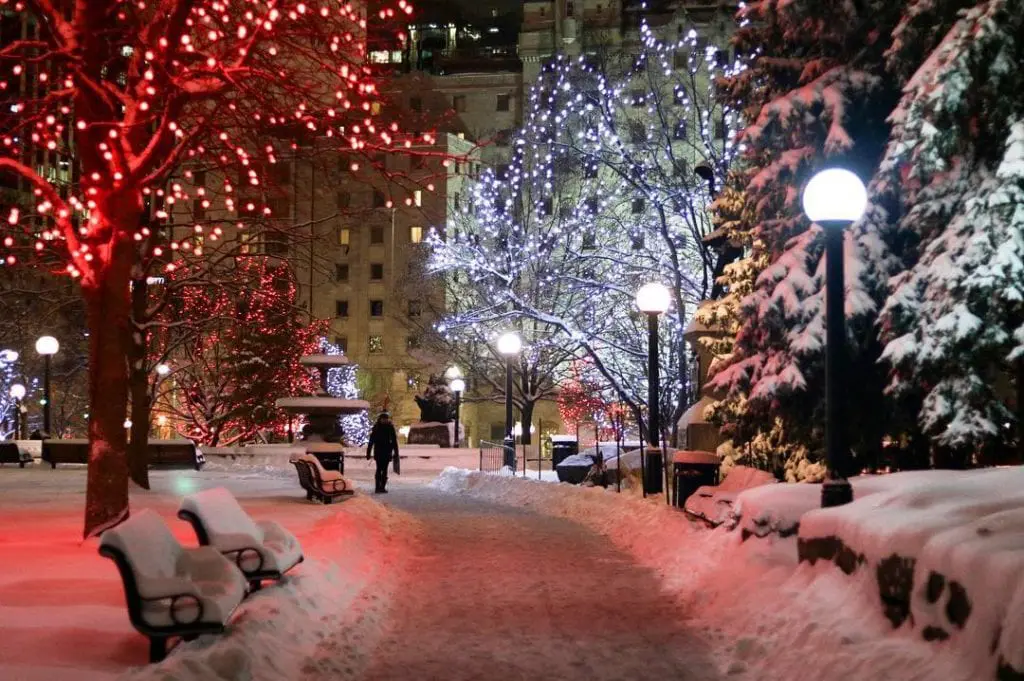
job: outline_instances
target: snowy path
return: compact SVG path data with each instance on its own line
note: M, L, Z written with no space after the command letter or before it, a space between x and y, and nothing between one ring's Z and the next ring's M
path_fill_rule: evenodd
M384 502L414 516L421 524L420 539L393 587L383 634L362 678L368 681L388 681L400 678L449 681L499 679L506 681L548 679L604 681L650 678L713 679L718 677L704 649L685 628L683 614L673 611L672 599L662 595L656 576L592 531L571 521L425 488L396 486ZM616 605L628 595L629 606Z

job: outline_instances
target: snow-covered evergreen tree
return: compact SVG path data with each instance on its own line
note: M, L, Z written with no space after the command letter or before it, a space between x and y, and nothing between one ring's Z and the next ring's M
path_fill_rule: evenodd
M879 179L899 229L919 241L910 268L893 279L891 294L883 311L884 357L892 368L890 390L895 396L921 405L918 424L934 443L936 464L960 466L1004 459L1015 440L1020 448L1020 409L1024 359L1024 102L1019 95L1024 87L1024 3L1019 0L986 0L979 2L913 2L889 53L892 70L911 74L902 101L892 117L895 127ZM915 70L904 68L916 58L924 62Z
M729 80L730 99L752 121L741 134L749 174L745 198L753 208L752 257L763 262L752 292L743 299L734 348L712 381L712 388L726 396L739 446L773 432L785 435L778 447L806 447L813 460L823 447L824 399L824 258L820 230L811 227L803 214L799 199L803 185L815 171L827 165L844 165L867 179L874 173L890 129L886 119L899 94L884 72L888 36L900 18L900 4L874 0L859 4L817 0L755 0L740 11L744 25L737 34L736 47L752 56L751 67ZM848 426L860 464L869 463L880 447L886 412L882 402L883 372L875 366L880 349L873 331L873 320L885 291L879 268L863 263L848 236L846 272L851 374L858 379L849 386L848 397L857 407Z

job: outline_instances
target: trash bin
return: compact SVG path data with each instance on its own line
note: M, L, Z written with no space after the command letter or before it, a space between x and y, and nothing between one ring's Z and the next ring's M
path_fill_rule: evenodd
M648 448L646 452L645 475L645 490L648 495L661 494L664 490L664 477L665 473L663 452L658 448Z
M685 502L699 487L718 485L721 459L713 453L698 451L677 451L673 457L673 481L672 500L674 505L680 508L684 507Z
M575 437L570 435L551 435L552 470L557 470L558 464L568 457L578 454L578 443Z
M589 473L595 462L593 457L583 454L574 454L559 462L556 469L559 481L574 484L581 484Z

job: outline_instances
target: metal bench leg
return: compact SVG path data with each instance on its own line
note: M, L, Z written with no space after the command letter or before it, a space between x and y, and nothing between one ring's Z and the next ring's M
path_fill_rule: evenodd
M150 651L149 655L150 663L154 663L162 661L166 656L166 647L167 639L162 637L150 637Z

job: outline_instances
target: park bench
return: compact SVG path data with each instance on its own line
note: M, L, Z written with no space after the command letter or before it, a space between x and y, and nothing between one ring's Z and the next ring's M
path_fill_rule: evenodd
M255 521L245 512L231 493L222 487L186 496L181 503L177 516L192 525L200 545L212 547L235 563L253 590L258 590L263 579L280 579L285 573L303 560L301 548L294 535L274 521Z
M20 468L24 468L25 464L31 461L31 456L22 453L17 444L11 441L0 442L0 465L8 463L18 463Z
M307 499L311 500L315 498L324 503L330 503L339 496L351 495L355 492L348 481L337 471L324 470L317 457L309 454L304 454L290 460L297 470L300 485L307 491Z
M205 459L192 440L183 439L181 440L150 440L148 444L149 467L189 467L199 471L205 463ZM50 439L42 440L42 460L50 464L53 469L59 464L88 464L89 443L87 439Z
M246 580L232 563L212 547L183 548L160 517L153 511L146 509L134 514L122 524L103 533L99 553L115 562L123 583L130 621L138 631L150 639L150 662L157 662L165 658L168 638L177 637L190 640L202 634L223 632L229 619L246 594Z

